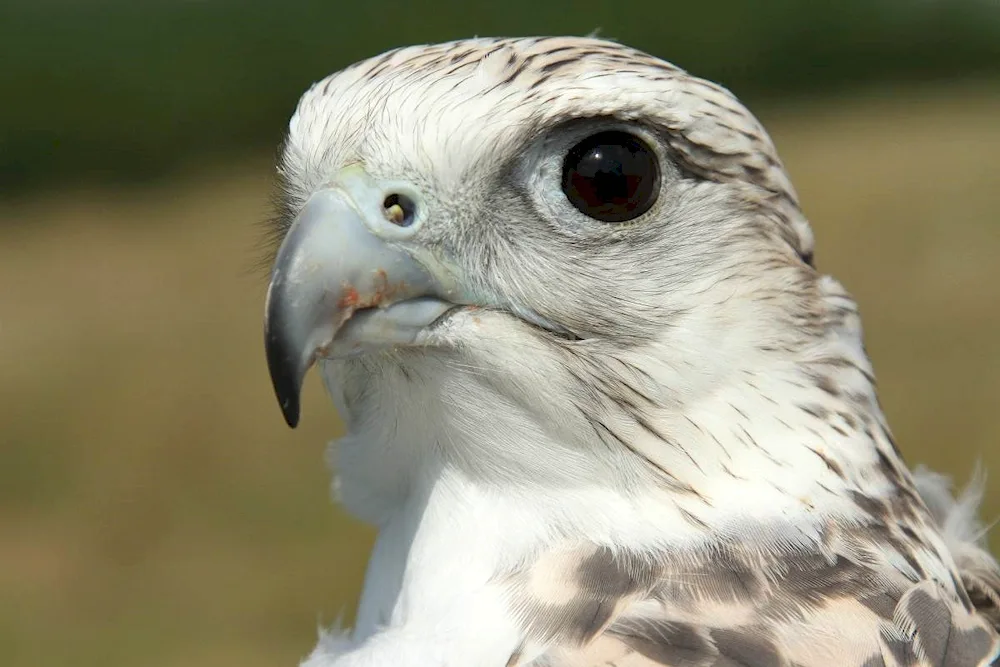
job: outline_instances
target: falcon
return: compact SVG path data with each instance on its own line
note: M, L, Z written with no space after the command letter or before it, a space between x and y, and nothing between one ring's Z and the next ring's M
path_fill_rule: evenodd
M881 411L855 302L839 283L814 268L812 232L792 184L764 128L727 90L635 49L596 38L477 39L396 49L337 72L308 89L291 119L279 169L283 186L274 234L278 242L266 302L266 356L278 401L289 426L297 425L302 377L317 364L347 433L330 447L335 496L351 513L378 528L353 631L326 633L303 665L310 667L966 667L996 664L1000 650L1000 567L982 546L975 489L954 499L943 478L906 467Z

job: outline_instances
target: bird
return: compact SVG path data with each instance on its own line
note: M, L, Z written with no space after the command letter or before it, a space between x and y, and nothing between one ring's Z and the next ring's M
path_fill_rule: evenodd
M1000 567L986 549L977 513L981 482L955 495L943 475L906 465L881 408L857 304L839 281L817 269L811 226L772 140L755 116L727 89L647 53L598 37L480 38L398 48L354 64L313 84L298 101L280 153L270 278L265 301L264 346L273 388L288 426L298 424L303 377L315 365L346 432L328 447L334 499L377 531L353 628L324 630L303 667L968 667L1000 664Z

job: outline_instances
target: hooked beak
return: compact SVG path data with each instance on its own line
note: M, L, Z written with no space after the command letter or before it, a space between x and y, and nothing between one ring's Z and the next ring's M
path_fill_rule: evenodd
M385 347L419 344L423 331L462 300L447 270L426 252L406 243L418 232L424 218L418 194L406 183L377 183L357 166L342 171L329 188L317 192L310 198L292 224L277 254L266 298L265 331L266 356L274 389L286 422L294 428L299 421L301 387L304 376L318 357L338 358Z

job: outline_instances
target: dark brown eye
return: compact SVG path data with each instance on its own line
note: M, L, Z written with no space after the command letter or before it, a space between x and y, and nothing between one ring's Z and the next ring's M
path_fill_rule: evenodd
M606 131L591 136L575 145L566 156L563 166L562 189L572 205L589 217L605 222L624 222L638 217L650 209L657 198L660 180L658 163L654 151L635 136L622 131Z

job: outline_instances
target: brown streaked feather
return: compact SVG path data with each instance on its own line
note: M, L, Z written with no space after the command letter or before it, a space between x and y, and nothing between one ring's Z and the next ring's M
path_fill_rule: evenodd
M899 552L930 548L897 540L883 523L869 526L832 526L813 544L790 540L736 540L701 550L653 556L615 552L605 548L568 550L539 560L536 568L508 576L512 594L530 639L566 647L543 664L558 667L893 667L984 667L999 656L1000 641L987 616L970 607L965 591L950 582L937 582L903 564L923 558L928 554L905 555ZM767 534L759 526L747 534Z
M892 623L886 622L880 626L880 636L883 646L883 659L888 667L895 664L925 667L960 667L990 664L996 659L1000 640L985 619L965 609L931 582L923 582L907 591L897 606Z
M962 582L974 606L979 613L989 620L993 627L1000 632L1000 572L989 563L983 563L977 559L977 561L960 560L957 564L959 568Z
M946 478L923 468L917 468L914 478L916 486L934 521L941 533L955 562L958 576L972 606L1000 633L1000 567L997 562L986 550L982 543L986 532L974 515L981 498L984 480L978 472L969 485L957 499L951 495L950 484Z

